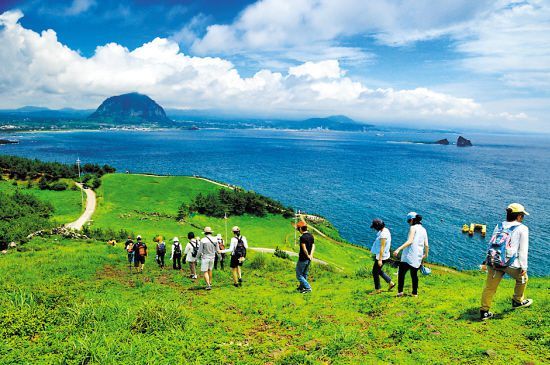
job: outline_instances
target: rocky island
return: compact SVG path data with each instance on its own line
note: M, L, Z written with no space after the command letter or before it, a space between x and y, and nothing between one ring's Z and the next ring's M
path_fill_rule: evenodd
M461 136L459 136L456 143L457 147L468 147L473 146L470 140L467 139Z

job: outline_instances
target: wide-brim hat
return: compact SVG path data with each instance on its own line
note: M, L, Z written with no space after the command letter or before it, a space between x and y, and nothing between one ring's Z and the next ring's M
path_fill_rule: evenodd
M205 233L209 233L212 234L213 232L212 228L207 226L208 227L205 227L203 232Z

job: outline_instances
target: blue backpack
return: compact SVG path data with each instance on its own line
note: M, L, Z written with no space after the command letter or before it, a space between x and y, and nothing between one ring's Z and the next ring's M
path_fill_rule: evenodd
M516 258L516 254L509 256L508 252L511 248L511 237L514 230L522 224L504 228L502 222L496 226L498 227L491 238L488 249L487 254L486 264L496 269L503 269L510 266Z

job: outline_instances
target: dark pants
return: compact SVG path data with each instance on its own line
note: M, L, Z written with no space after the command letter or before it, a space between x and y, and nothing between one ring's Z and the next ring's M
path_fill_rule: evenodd
M157 254L157 264L158 262L159 267L164 268L165 266L165 253L163 254Z
M173 269L176 270L180 270L182 269L181 262L181 253L180 255L174 254L173 259Z
M381 288L380 279L380 275L388 284L391 283L391 279L382 269L383 265L389 260L383 260L382 262L383 264L381 268L378 264L378 260L375 259L374 264L372 269L372 273L375 285L375 290L380 290Z
M225 253L221 253L223 254L216 254L215 259L214 265L214 269L217 270L218 266L218 262L219 262L221 270L225 270L224 269Z
M412 294L417 296L418 286L418 272L419 268L415 268L405 262L400 262L399 266L398 279L398 292L401 293L403 292L405 277L406 273L410 270L411 274L412 284Z

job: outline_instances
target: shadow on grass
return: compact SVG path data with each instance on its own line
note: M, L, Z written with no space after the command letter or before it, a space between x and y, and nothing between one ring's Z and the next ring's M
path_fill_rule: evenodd
M480 318L480 312L478 307L474 307L476 308L471 308L467 309L463 312L462 312L458 318L460 320L471 322L483 322ZM509 313L513 311L514 310L510 308L498 313L494 313L494 316L490 319L487 321L501 320L505 318Z

